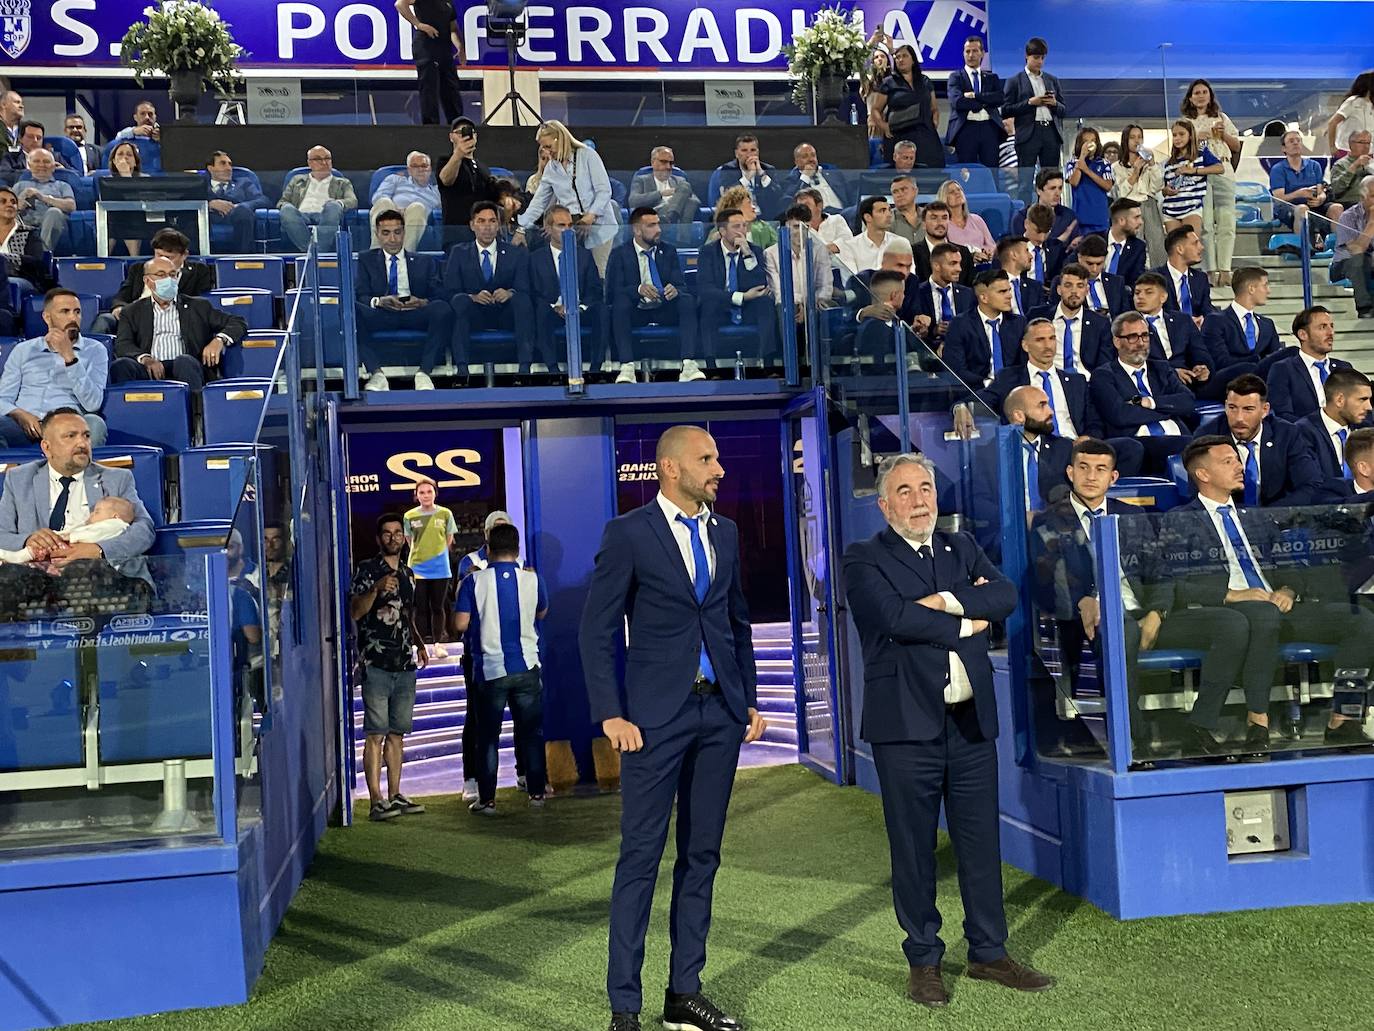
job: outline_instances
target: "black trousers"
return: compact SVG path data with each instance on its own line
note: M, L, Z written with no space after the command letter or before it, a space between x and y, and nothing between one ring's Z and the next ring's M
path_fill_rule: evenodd
M1023 140L1015 141L1020 180L1020 191L1027 204L1033 204L1035 196L1034 180L1037 167L1062 169L1061 155L1063 143L1059 132L1052 122L1037 122L1033 124L1030 134Z
M993 169L999 168L999 153L1002 137L999 124L991 118L985 121L966 121L953 141L958 163L977 163Z
M447 636L444 603L445 595L450 578L446 578L415 579L415 621L423 642L428 644L437 643Z
M202 389L207 377L205 368L199 360L189 355L181 355L164 364L164 379L185 383L194 392ZM134 358L120 357L111 362L108 375L109 382L113 384L141 380L152 380L153 376L146 366Z
M681 293L676 298L651 308L641 308L618 299L613 308L612 333L614 348L613 360L621 363L635 361L632 328L650 325L677 326L680 330L681 358L705 357L697 332L697 308L695 298Z
M1279 663L1278 647L1284 643L1300 641L1337 646L1336 667L1374 668L1374 613L1365 607L1339 602L1299 602L1286 615L1270 602L1240 602L1226 606L1242 614L1249 626L1249 648L1241 671L1248 712L1266 714Z
M417 74L421 121L425 125L446 124L463 115L463 105L455 63L453 48L448 27L435 26L439 31L439 36L432 39L423 33L414 32L412 47ZM443 123L439 122L441 106L443 110Z
M484 305L476 303L469 294L460 293L451 300L454 316L452 342L454 362L460 375L465 374L467 366L472 359L471 335L474 330L493 330L509 332L514 335L514 355L504 355L492 360L508 362L513 356L522 368L526 370L532 361L533 342L536 332L529 296L516 293L504 303Z
M388 364L410 364L414 352L407 353L399 344L374 341L374 334L392 330L411 330L424 332L427 336L418 360L420 371L430 375L450 350L454 314L450 305L440 299L419 308L396 311L373 308L365 304L355 305L359 335L358 346L360 359L369 374Z

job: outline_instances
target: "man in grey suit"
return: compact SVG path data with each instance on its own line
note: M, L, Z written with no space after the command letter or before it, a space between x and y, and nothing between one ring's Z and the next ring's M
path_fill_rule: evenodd
M657 146L651 152L651 173L637 175L633 178L627 205L631 211L638 207L652 207L658 214L661 222L668 223L692 222L701 203L694 193L688 180L674 169L675 154L669 146Z
M0 565L0 619L17 619L22 606L47 602L54 611L101 609L102 601L122 611L146 609L152 594L145 553L155 540L152 520L138 496L130 470L93 465L89 426L79 412L68 407L49 412L41 422L41 448L46 459L14 467L6 475L0 501L0 549L13 550L29 547L36 560L50 562L60 571L55 579L28 565ZM134 517L124 532L102 543L70 543L60 534L85 522L97 501L108 496L124 498L133 505Z

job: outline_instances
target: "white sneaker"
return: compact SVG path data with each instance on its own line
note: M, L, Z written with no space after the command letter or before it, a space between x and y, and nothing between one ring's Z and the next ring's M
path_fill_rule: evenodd
M417 371L414 378L414 389L419 390L434 390L435 386L430 376L421 371Z
M527 792L527 781L525 776L518 776L516 783L517 789L522 792Z
M636 383L636 377L634 363L623 363L615 380L616 384L632 384Z
M385 376L381 371L377 371L370 376L363 388L368 391L389 391L389 384Z
M463 795L463 800L469 802L478 800L479 795L478 782L474 779L469 779L464 782Z
M679 377L679 382L689 382L702 380L706 378L704 373L693 359L683 359L681 366L681 371Z

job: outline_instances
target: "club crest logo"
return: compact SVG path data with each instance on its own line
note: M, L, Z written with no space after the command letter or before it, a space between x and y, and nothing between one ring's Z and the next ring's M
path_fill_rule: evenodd
M17 60L26 50L32 37L31 0L0 0L0 51L12 59Z

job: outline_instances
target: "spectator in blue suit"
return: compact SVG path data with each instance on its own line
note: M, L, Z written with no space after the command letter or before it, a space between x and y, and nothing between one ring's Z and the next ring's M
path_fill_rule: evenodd
M269 201L251 179L243 178L235 181L233 164L229 154L222 150L212 151L205 165L208 174L210 225L227 224L231 230L229 253L254 253L255 211L271 206Z
M732 186L741 185L748 189L756 209L762 217L768 218L791 194L784 194L782 178L773 166L761 160L759 141L755 135L748 133L736 137L733 159L720 165L715 171L715 188L708 193L707 204L714 206L724 191Z
M1201 333L1191 318L1181 312L1168 310L1165 306L1168 296L1168 287L1161 273L1150 271L1141 273L1136 282L1133 294L1135 310L1145 317L1150 333L1150 358L1167 361L1175 370L1181 381L1197 395L1220 398L1224 392L1224 384L1213 379L1211 373L1211 354L1204 346Z
M1170 231L1165 240L1167 263L1156 270L1165 278L1169 293L1167 306L1170 310L1181 311L1191 317L1201 329L1203 317L1215 310L1211 300L1210 285L1206 272L1193 267L1202 261L1204 247L1201 237L1191 225L1185 225Z
M548 246L532 250L530 256L531 291L536 320L538 356L548 369L554 368L566 354L558 354L555 334L568 318L561 297L561 264L567 257L563 244L563 233L573 228L572 212L563 205L554 205L545 211L542 223ZM584 332L584 345L590 349L583 359L594 368L599 367L604 346L603 323L605 291L593 257L586 248L578 244L574 251L577 271L579 312Z
M1323 485L1310 434L1296 426L1272 416L1267 399L1267 386L1257 375L1246 374L1228 382L1224 413L1203 422L1198 428L1196 438L1219 435L1235 444L1244 469L1240 502L1250 507L1297 506L1319 503L1334 499Z
M1275 414L1285 420L1295 422L1318 411L1325 402L1323 389L1330 374L1339 369L1350 369L1350 363L1332 356L1334 341L1334 321L1325 306L1315 305L1297 313L1292 324L1292 330L1299 343L1298 349L1288 348L1263 371L1269 390L1269 400Z
M1024 233L1031 209L1041 205L1053 213L1052 223L1048 230L1051 238L1058 241L1065 249L1072 249L1073 242L1081 235L1078 219L1073 210L1062 203L1064 174L1059 167L1043 168L1035 176L1036 199L1029 207L1012 215L1009 226L1010 232L1017 234Z
M1346 368L1331 373L1324 385L1324 403L1322 408L1302 418L1297 425L1309 433L1315 457L1323 475L1338 495L1347 491L1338 481L1348 480L1352 474L1346 451L1351 434L1368 420L1371 412L1371 381L1360 372Z
M748 225L740 208L727 208L716 214L716 224L719 240L701 249L698 256L697 291L700 316L699 325L706 357L722 357L719 331L725 325L750 325L756 332L758 357L770 356L776 352L777 311L767 285L765 260L762 249L747 240Z
M844 173L836 169L821 167L814 145L803 141L794 148L794 168L788 172L774 201L786 207L801 189L814 189L821 195L823 211L827 215L841 212L850 205L853 199L851 185L846 179ZM765 213L765 217L779 217L781 213Z
M949 321L941 356L947 367L972 390L977 391L990 382L999 371L1021 359L1020 341L1025 327L1025 319L1010 313L1012 294L1009 278L1003 270L982 271L975 279L976 306Z
M1122 278L1128 289L1133 288L1138 277L1145 269L1147 262L1147 245L1139 236L1143 226L1142 206L1139 201L1122 197L1113 202L1109 209L1110 227L1105 237L1108 248L1107 272Z
M964 66L948 75L947 94L951 108L945 139L947 145L953 147L958 163L979 164L995 169L999 166L999 148L1006 134L1001 122L1001 107L1005 99L1002 81L996 73L982 68L984 53L982 38L970 35L963 47Z
M1202 327L1204 344L1212 355L1212 365L1216 379L1228 383L1237 376L1257 370L1262 360L1281 351L1282 347L1273 321L1255 311L1267 303L1269 292L1268 274L1261 268L1245 267L1234 271L1232 279L1234 299L1226 308L1206 315Z
M638 207L629 215L633 239L614 248L608 260L605 290L611 313L611 334L614 345L613 361L620 363L616 383L635 383L635 374L632 329L639 326L658 325L679 327L681 362L680 382L704 379L704 374L693 357L702 353L697 331L697 300L688 292L676 249L661 240L661 220L654 208Z
M1133 310L1119 316L1112 322L1112 336L1118 357L1093 371L1090 383L1091 399L1110 435L1136 437L1145 448L1149 466L1158 473L1164 470L1168 456L1182 451L1188 440L1188 425L1194 414L1194 399L1168 362L1148 359L1150 340L1146 318Z
M457 244L449 252L445 266L443 288L450 295L455 317L453 331L453 353L460 377L465 375L471 354L471 335L474 330L494 330L514 334L515 356L523 372L528 371L532 361L533 323L529 275L529 255L525 247L497 240L501 217L495 203L484 201L473 205L469 225L475 237L473 241Z
M961 283L963 264L968 252L956 244L938 243L930 254L930 276L918 287L915 306L916 315L912 324L916 332L933 348L937 348L943 341L953 317L972 308L975 302L974 291Z
M1048 303L1049 296L1046 284L1033 278L1028 274L1032 266L1032 259L1027 239L1023 236L1007 235L999 241L996 254L997 264L1008 273L1013 292L1013 313L1024 316L1030 310Z
M1086 308L1109 319L1131 308L1132 300L1129 289L1122 278L1107 272L1107 243L1101 235L1094 234L1081 239L1077 260L1088 272L1085 300ZM1052 282L1050 288L1052 293L1057 291L1057 283Z
M1085 305L1089 272L1082 264L1075 262L1065 267L1054 289L1059 299L1056 305L1045 305L1028 312L1028 318L1046 318L1054 325L1058 346L1055 363L1058 367L1091 375L1093 370L1113 360L1115 356L1111 341L1111 324L1108 319L1089 310Z
M1036 204L1026 211L1023 225L1018 229L1013 229L1012 233L1023 232L1027 240L1030 257L1029 275L1044 285L1048 289L1049 285L1062 269L1067 257L1067 248L1062 241L1052 235L1054 220L1053 210L1045 205Z
M359 357L368 374L366 390L386 390L390 388L381 366L390 364L409 365L414 361L413 351L402 351L398 345L377 341L376 334L387 331L408 330L424 332L415 379L415 389L433 390L432 373L447 353L453 332L453 310L444 294L435 261L430 257L403 250L406 228L403 213L392 209L377 216L376 227L380 248L364 252L358 259L355 299Z

